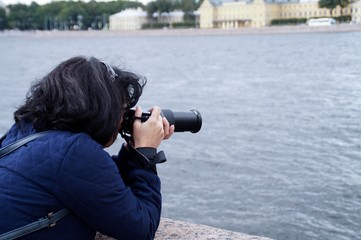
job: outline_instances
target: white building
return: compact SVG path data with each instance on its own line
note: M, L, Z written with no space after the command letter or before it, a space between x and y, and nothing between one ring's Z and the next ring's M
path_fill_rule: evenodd
M110 16L109 19L109 29L112 30L132 30L141 29L142 25L148 22L147 13L143 10L140 8L136 8L138 9L127 9L125 10Z
M179 10L174 10L176 11L168 12L170 13L166 12L160 13L160 14L157 12L154 13L153 16L155 18L160 22L172 24L173 23L182 22L184 17L184 12Z
M352 23L359 23L360 25L361 21L361 1L357 1L352 4Z

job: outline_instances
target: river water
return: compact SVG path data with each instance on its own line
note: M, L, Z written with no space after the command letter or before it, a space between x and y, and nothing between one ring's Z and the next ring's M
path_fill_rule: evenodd
M76 55L95 56L116 65L145 75L149 80L139 105L145 108L157 105L177 111L199 110L203 118L202 130L198 134L184 133L175 133L172 139L160 145L168 157L168 162L159 166L159 174L162 180L163 204L163 216L277 239L361 239L361 37L361 33L315 33L197 36L148 36L40 37L31 34L19 35L0 34L0 132L4 133L12 123L12 113L23 100L31 82L42 76L61 61ZM122 139L108 151L114 153Z

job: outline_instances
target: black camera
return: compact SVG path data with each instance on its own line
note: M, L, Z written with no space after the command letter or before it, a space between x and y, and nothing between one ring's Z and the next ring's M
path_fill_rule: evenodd
M202 123L202 118L200 112L196 110L191 110L187 112L174 112L169 109L162 109L162 113L164 117L168 120L169 124L175 126L175 132L186 132L197 133L201 129ZM132 138L133 126L134 120L136 119L134 115L136 110L131 109L125 115L123 121L123 125L120 131L121 136L125 139L128 140ZM149 117L152 114L148 112L143 112L140 118L142 122L145 122Z

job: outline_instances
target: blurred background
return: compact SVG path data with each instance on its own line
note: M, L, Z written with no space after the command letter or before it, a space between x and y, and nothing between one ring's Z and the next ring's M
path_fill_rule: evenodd
M361 32L316 31L300 33L238 34L203 34L200 30L192 35L152 34L86 34L80 30L75 34L58 34L51 32L14 32L9 30L0 33L0 133L5 133L13 123L12 114L23 101L31 83L45 75L60 62L76 55L94 56L117 66L147 76L148 82L139 104L144 110L156 105L178 111L200 110L204 124L199 134L175 133L171 140L163 142L160 149L165 151L168 161L158 166L159 175L162 181L163 205L162 216L277 239L359 239L361 235L361 110ZM124 139L119 137L116 143L106 151L112 154L117 152Z

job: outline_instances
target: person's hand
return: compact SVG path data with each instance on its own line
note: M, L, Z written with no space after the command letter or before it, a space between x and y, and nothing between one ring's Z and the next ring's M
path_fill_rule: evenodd
M136 148L143 147L147 147L158 148L158 147L163 139L169 139L174 132L174 125L170 126L166 118L161 116L161 109L158 107L154 107L150 110L151 114L147 120L147 121L143 122L139 119L135 119L133 126L133 131L134 147ZM135 117L141 117L142 113L142 109L138 106L135 112Z
M173 126L172 124L171 127L167 119L163 116L162 117L163 125L164 133L164 137L163 139L165 140L170 138L174 132L175 128L174 124Z

